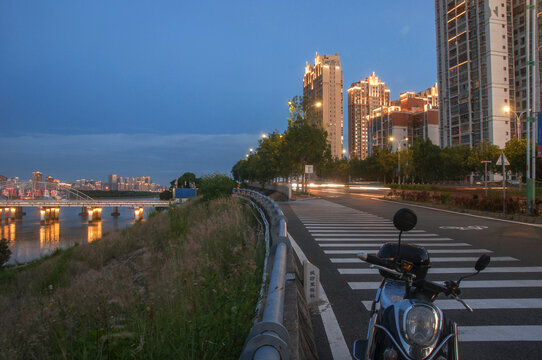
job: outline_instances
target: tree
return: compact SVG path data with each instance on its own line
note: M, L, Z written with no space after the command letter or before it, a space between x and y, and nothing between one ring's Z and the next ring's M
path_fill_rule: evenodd
M466 145L459 146L447 147L442 150L441 154L442 162L441 160L442 168L442 180L462 180L467 181L467 176L475 169L469 164L469 160L472 151L470 147Z
M433 144L429 138L425 139L417 138L412 147L413 167L415 179L422 183L431 182L440 179L441 167L441 150L439 146Z
M512 171L512 173L518 174L521 178L525 176L526 170L526 139L518 140L517 138L513 138L506 143L504 151L505 154L510 163L508 170Z
M177 183L177 187L182 188L194 188L196 185L196 175L190 172L186 172L178 178Z
M481 161L492 161L487 167L488 171L495 171L497 167L495 164L499 157L501 153L500 148L496 145L490 144L487 140L479 143L476 147L474 147L469 157L469 161L468 162L471 169L480 173L480 174L484 174L485 170L485 166Z

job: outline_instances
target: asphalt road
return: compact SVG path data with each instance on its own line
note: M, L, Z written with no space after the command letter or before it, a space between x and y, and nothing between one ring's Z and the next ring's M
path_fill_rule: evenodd
M468 312L458 303L441 296L438 304L447 316L457 322L460 328L460 359L542 359L542 227L439 210L421 206L407 205L379 198L383 191L367 191L347 194L340 190L325 190L312 193L319 198L280 204L288 219L288 231L309 260L320 269L320 281L339 325L337 337L328 327L329 316L312 315L320 359L345 358L346 346L351 352L353 340L365 337L369 312L367 307L374 296L381 277L364 263L356 259L355 254L363 249L374 254L385 241L396 241L397 235L391 224L394 213L402 207L410 207L418 215L418 226L404 237L404 241L426 245L433 263L427 278L434 281L455 280L472 269L477 257L483 253L491 254L492 262L484 272L462 283L462 296L474 309L473 313Z

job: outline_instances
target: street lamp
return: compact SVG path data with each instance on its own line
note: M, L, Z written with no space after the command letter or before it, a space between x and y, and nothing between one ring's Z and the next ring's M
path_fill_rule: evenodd
M400 173L401 173L400 154L400 150L402 150L402 148L401 146L403 142L407 144L408 147L408 142L409 138L407 137L401 140L399 140L395 139L392 135L392 137L389 137L389 141L393 143L396 143L397 145L396 151L398 155L398 183L401 183L401 178Z
M504 112L507 113L513 113L515 117L516 121L515 122L516 137L519 141L521 138L521 118L526 112L527 111L520 112L518 116L518 112L514 111L513 112L509 106L505 106L504 108Z

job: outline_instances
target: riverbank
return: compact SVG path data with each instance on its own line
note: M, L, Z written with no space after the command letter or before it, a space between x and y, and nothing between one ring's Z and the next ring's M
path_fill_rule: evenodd
M43 358L100 358L105 357L126 358L173 358L196 359L225 358L237 358L252 322L259 293L264 252L256 236L257 224L248 208L236 199L220 199L209 202L194 201L162 213L153 213L148 220L118 232L111 233L92 243L79 245L21 268L6 269L0 276L0 307L9 310L1 313L0 344L3 356L12 359Z

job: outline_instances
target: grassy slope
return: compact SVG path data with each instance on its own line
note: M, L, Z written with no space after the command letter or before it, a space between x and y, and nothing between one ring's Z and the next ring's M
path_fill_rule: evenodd
M20 359L45 358L78 358L213 359L237 358L252 322L259 291L264 251L256 239L254 222L248 209L235 199L220 199L209 203L197 202L153 216L144 223L138 224L119 233L113 233L94 243L81 245L19 270L9 270L0 275L0 314L2 326L0 330L0 358Z

